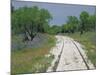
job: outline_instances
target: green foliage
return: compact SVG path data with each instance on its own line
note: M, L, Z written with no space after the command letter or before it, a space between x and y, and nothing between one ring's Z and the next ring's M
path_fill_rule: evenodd
M61 27L56 25L52 25L54 26L50 27L50 29L49 33L52 34L57 34L61 32Z
M88 26L87 28L88 24L88 20L89 14L87 12L83 11L80 15L80 26L81 24L80 28L82 30L80 30L82 35L83 31L87 31Z
M68 32L69 28L67 24L63 24L61 28L61 32L64 33Z
M86 52L88 57L94 65L95 67L96 65L96 32L94 31L87 31L89 32L84 32L81 36L79 32L77 32L73 34L69 34L70 37L75 38L73 39L79 42L86 47L83 48L87 51Z
M83 31L88 31L95 30L96 26L96 15L90 15L85 11L83 11L80 15L80 27L79 28L82 35L83 33Z
M52 19L52 15L50 14L48 10L44 9L40 9L36 6L32 7L23 7L16 10L15 11L12 5L13 14L12 12L12 14L11 21L12 19L11 23L12 21L12 34L18 34L20 33L25 35L25 39L30 39L32 40L36 34L37 33L39 32L42 33L56 34L61 33L73 33L78 31L82 33L81 34L86 31L90 31L95 30L96 20L96 15L91 15L89 14L85 11L81 12L79 19L75 16L69 16L67 17L68 19L66 23L61 26L54 25L50 27L49 25L49 21Z
M62 29L61 27L62 30L62 33L68 33L81 32L79 33L83 34L83 32L90 31L95 31L96 25L96 15L89 15L86 11L82 11L84 12L81 12L79 20L78 19L77 17L73 16L68 16L68 19L66 23L62 25Z
M54 46L56 42L56 38L53 36L46 34L43 35L46 36L46 40L47 39L44 44L42 41L42 45L40 47L36 48L21 48L21 50L17 50L12 52L11 55L12 56L11 60L12 58L11 62L12 66L11 67L11 73L12 75L15 74L15 75L17 74L21 74L25 73L23 74L27 73L25 74L29 73L44 72L46 72L47 68L51 65L51 63L54 58L55 57L51 54L50 53L51 46L52 48ZM15 40L19 42L20 38L19 40Z
M20 33L25 34L25 38L26 36L29 40L29 36L31 39L32 40L37 32L46 32L46 28L48 27L48 22L49 24L50 19L52 19L52 17L50 13L49 14L48 10L44 9L40 9L36 6L32 7L28 8L30 7L26 7L20 8L14 11L14 13L12 13L12 19L11 17L12 21L12 30L14 34Z
M11 13L15 12L14 11L14 8L12 4L11 5Z
M62 27L62 32L66 33L65 32L73 33L78 30L79 21L78 21L77 17L73 16L68 16L68 22L67 20L66 25L65 23Z
M70 32L75 33L73 32L77 31L78 27L79 23L78 25L79 22L77 18L78 17L72 16L68 16L68 20L67 24L69 25L68 28Z
M89 31L94 30L96 29L96 15L90 15L88 19L88 25L89 23L88 28L88 30L91 30Z

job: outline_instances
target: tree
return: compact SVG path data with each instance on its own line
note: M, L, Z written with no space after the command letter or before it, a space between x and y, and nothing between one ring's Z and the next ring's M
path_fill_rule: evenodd
M65 24L62 26L63 30L63 32L69 32L73 33L78 30L79 21L78 21L77 17L73 16L68 16L68 20L67 20L66 24Z
M12 29L14 33L15 31L15 35L17 32L19 34L20 33L24 34L25 38L27 38L27 40L33 40L33 39L36 34L36 33L41 32L45 32L45 27L48 25L49 21L52 17L48 10L44 9L40 9L36 6L32 7L28 8L30 7L26 7L20 8L14 11L14 13L12 13L12 19L11 17L12 21Z
M46 32L46 29L48 26L49 21L53 18L52 17L48 10L42 9L40 9L40 10L37 22L37 28L38 32Z
M96 15L90 15L88 19L88 25L89 23L88 27L88 31L89 30L92 31L90 30L95 30L96 26Z
M15 12L14 11L14 7L11 2L11 13Z
M87 31L88 30L87 25L88 27L88 22L89 14L85 11L83 11L80 15L80 31L82 35L83 33L83 31Z
M56 34L61 33L61 26L53 25L54 26L50 26L47 33L52 34Z
M63 24L61 28L61 32L64 33L65 33L69 32L69 28L70 29L68 24Z
M73 33L78 30L79 21L78 20L76 16L68 16L68 23L67 24L71 26L69 26L70 32L72 32Z

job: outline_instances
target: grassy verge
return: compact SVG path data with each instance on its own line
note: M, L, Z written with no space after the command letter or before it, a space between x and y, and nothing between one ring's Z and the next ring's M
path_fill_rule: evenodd
M85 32L84 34L80 35L79 33L69 34L69 36L73 38L77 41L84 45L85 47L86 52L88 57L94 65L96 68L96 32Z
M45 34L48 38L47 39L47 40L44 45L41 46L43 47L35 48L27 48L23 50L12 51L11 57L12 55L11 62L11 66L12 64L11 69L11 73L14 74L18 74L29 73L44 72L45 72L48 67L49 65L50 67L50 64L54 57L52 56L54 55L50 55L49 57L44 56L48 54L49 54L50 48L54 46L55 44L55 40L54 36L49 35Z

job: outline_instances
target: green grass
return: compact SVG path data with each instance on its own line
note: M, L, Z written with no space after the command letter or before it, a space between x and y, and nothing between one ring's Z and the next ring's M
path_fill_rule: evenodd
M85 46L85 49L88 57L94 65L96 68L96 32L85 32L85 33L81 35L77 32L78 33L70 34L68 35L71 37Z
M49 35L45 34L45 35L49 37L47 38L48 40L42 47L38 48L33 48L29 49L27 48L23 50L18 50L14 52L15 51L12 51L11 56L12 56L11 59L11 72L13 75L16 74L31 73L41 72L45 72L48 67L49 65L50 67L50 64L54 57L53 55L48 56L50 57L45 57L46 54L49 54L49 52L52 46L53 47L55 44L55 40L54 36Z

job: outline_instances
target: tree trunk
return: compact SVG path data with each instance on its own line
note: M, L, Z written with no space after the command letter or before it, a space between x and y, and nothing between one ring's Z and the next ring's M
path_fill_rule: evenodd
M25 41L28 40L28 41L32 41L33 39L36 35L36 33L34 33L33 28L28 28L26 26L24 31L25 37Z

